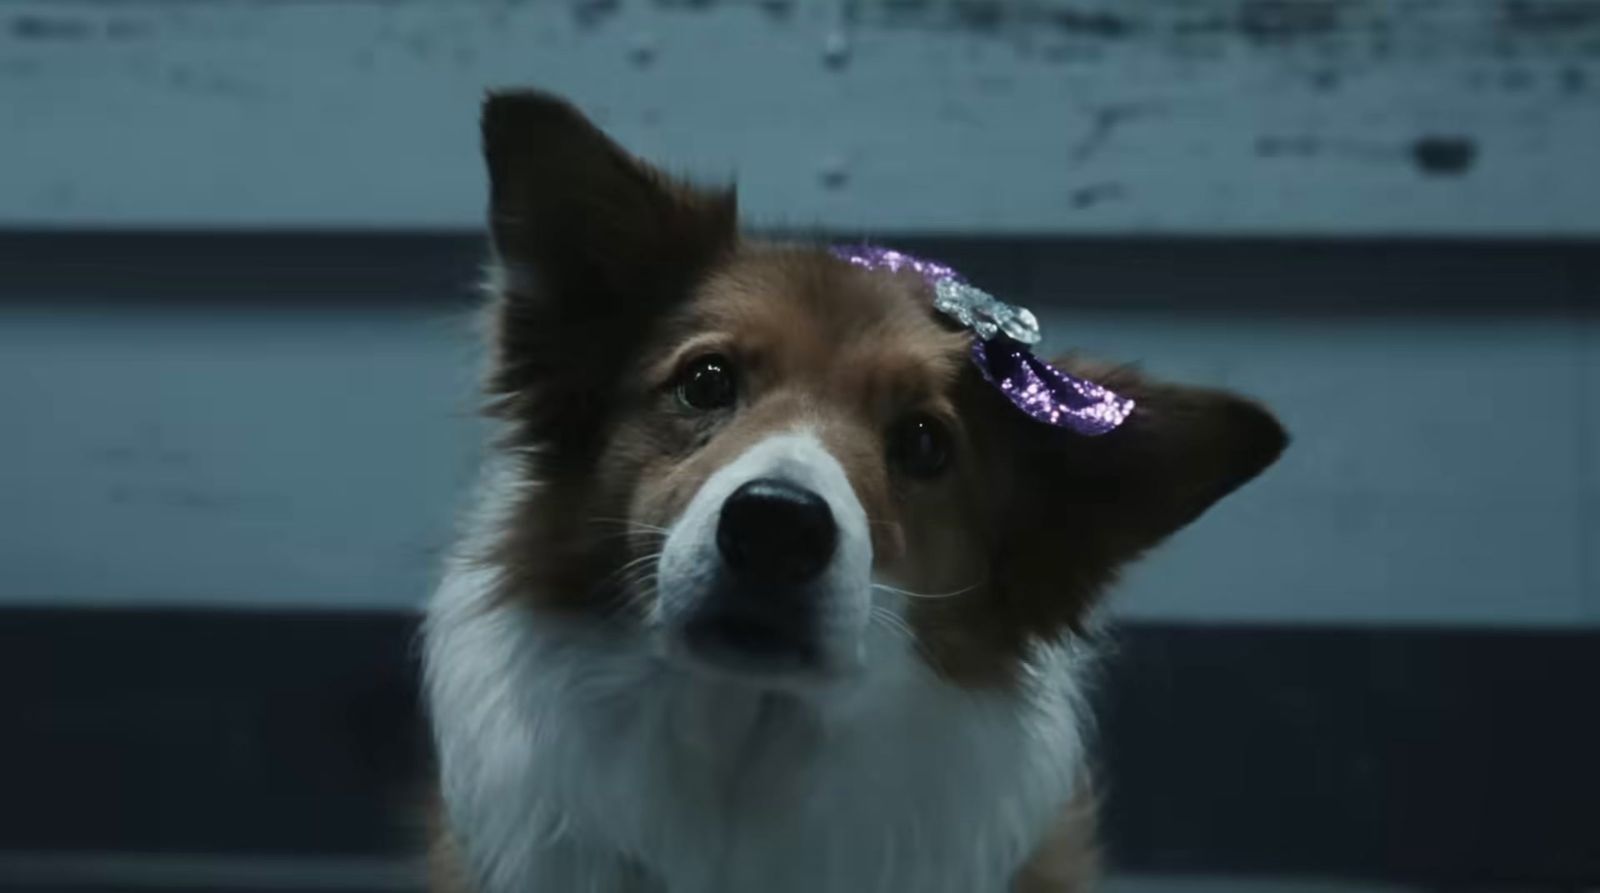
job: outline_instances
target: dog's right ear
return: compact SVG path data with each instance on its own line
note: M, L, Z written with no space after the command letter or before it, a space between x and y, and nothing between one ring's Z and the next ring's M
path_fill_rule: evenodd
M489 383L499 414L513 416L531 437L546 446L581 451L592 445L603 398L614 388L619 363L634 357L651 324L675 304L737 243L737 211L732 189L703 190L675 180L631 156L565 100L536 91L491 92L482 109L482 138L490 181L490 223L496 257L496 365Z

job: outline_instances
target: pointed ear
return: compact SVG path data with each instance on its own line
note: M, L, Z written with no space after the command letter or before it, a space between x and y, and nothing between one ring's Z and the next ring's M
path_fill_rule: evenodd
M1256 402L1223 391L1155 382L1132 370L1067 358L1052 361L1059 367L1137 401L1135 410L1119 428L1094 438L1040 424L1017 411L979 380L989 410L984 417L995 441L986 473L996 481L994 573L1016 613L1031 618L1038 632L1077 625L1119 568L1203 514L1209 507L1272 465L1289 442L1277 419Z
M482 112L483 147L490 180L490 222L497 263L492 273L495 363L487 386L496 400L493 411L516 422L516 437L545 451L548 463L582 463L595 452L624 365L636 357L654 322L688 296L695 283L736 246L736 208L732 190L700 190L674 180L628 154L567 102L541 92L519 91L490 93Z
M1072 446L1076 464L1087 479L1072 471L1065 472L1090 506L1102 509L1115 526L1117 545L1135 552L1151 546L1197 519L1214 504L1273 465L1288 444L1288 434L1274 416L1259 403L1225 391L1157 382L1128 367L1115 367L1067 357L1056 362L1058 366L1133 399L1137 407L1121 427L1097 438L1082 438Z
M483 148L491 184L490 222L497 254L515 283L525 273L550 297L560 298L564 289L633 300L659 299L704 268L733 244L736 231L736 204L732 190L700 190L675 180L628 154L567 101L538 91L491 92L482 111Z

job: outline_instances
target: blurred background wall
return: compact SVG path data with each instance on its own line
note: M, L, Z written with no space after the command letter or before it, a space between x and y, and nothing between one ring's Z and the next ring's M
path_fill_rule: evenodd
M482 189L473 136L477 102L486 85L536 84L568 93L640 153L709 178L738 177L746 210L757 223L873 230L1008 233L1593 234L1600 186L1588 172L1598 139L1600 14L1589 0L523 0L326 0L322 2L143 0L112 2L6 2L0 92L8 164L0 174L0 220L19 226L477 227Z
M996 290L1044 309L1051 341L1258 393L1282 412L1299 441L1282 466L1135 576L1120 607L1150 617L1556 624L1600 623L1600 339L1586 313L1599 286L1585 242L1600 232L1600 4L1583 0L1146 0L1142 2L898 0L657 0L427 0L12 2L0 7L0 199L0 393L14 420L0 446L7 511L0 527L1 601L413 607L424 595L476 456L470 317L484 189L474 132L477 102L487 85L536 84L568 93L639 153L709 180L737 179L748 218L759 227L845 235L954 237ZM1111 243L1129 238L1192 239L1202 247L1142 254ZM1245 245L1267 241L1320 236L1319 249Z
M479 457L474 320L484 194L474 119L486 87L533 84L567 93L638 153L705 180L737 179L748 222L774 233L881 239L950 260L984 286L1041 312L1049 341L1263 397L1297 436L1283 462L1134 571L1114 604L1131 631L1110 686L1113 863L1144 871L1256 871L1375 879L1437 890L1529 882L1567 891L1600 880L1592 821L1600 727L1591 710L1600 592L1600 0L0 0L0 699L11 706L0 752L0 889L192 888L397 890L407 883L361 862L263 868L238 854L392 854L394 841L373 831L417 765L395 739L414 719L405 667L412 611L427 595ZM150 862L116 855L199 851L235 862Z

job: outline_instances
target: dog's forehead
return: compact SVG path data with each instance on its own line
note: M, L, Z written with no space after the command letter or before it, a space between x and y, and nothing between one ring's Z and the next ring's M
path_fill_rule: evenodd
M693 313L700 327L726 334L747 350L797 366L816 366L844 372L844 366L869 367L906 372L921 367L927 374L942 378L952 374L967 341L938 322L927 285L914 275L864 270L817 250L766 249L743 253L706 282L694 300Z

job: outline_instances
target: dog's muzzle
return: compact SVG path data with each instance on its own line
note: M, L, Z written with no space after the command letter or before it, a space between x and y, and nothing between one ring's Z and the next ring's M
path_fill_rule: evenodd
M840 466L813 436L785 435L761 443L707 481L669 537L661 565L661 612L669 635L694 663L743 675L827 675L849 665L857 651L870 597L871 552L864 514Z
M744 483L724 501L717 523L716 540L724 571L717 586L684 630L688 646L700 655L720 664L767 670L803 669L818 663L817 591L811 586L829 565L839 536L828 502L814 491L778 478L761 478Z

